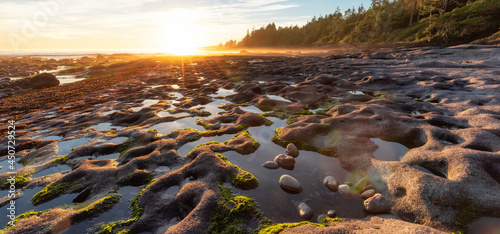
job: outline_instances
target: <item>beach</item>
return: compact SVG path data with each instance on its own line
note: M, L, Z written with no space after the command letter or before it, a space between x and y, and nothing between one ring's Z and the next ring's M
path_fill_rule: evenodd
M85 229L100 233L117 233L123 231L153 233L194 233L219 232L230 226L239 232L248 233L258 229L264 233L287 229L282 233L339 232L347 230L376 230L382 226L385 233L434 233L464 231L483 234L490 225L494 232L500 224L500 79L500 46L466 44L452 47L414 47L338 50L307 54L292 50L278 53L256 53L246 50L225 55L169 56L158 54L90 54L60 57L48 56L0 56L0 106L1 134L15 137L15 151L10 151L8 137L0 141L0 213L5 233L83 233ZM51 73L59 83L36 86L33 79L43 73ZM16 226L9 225L9 206L14 200L16 209ZM9 193L10 178L15 171L15 193ZM300 225L283 225L305 221ZM9 126L16 127L12 135Z

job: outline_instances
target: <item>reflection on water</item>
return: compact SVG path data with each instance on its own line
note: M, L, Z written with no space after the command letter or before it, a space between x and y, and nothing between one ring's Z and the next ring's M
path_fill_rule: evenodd
M114 129L118 131L120 131L124 129L126 127L114 126L111 124L113 123L105 122L104 123L100 123L96 125L90 126L89 129L95 129L97 131L108 131Z
M10 167L13 166L15 171L16 170L19 169L23 167L23 164L17 163L17 161L9 161L7 157L3 157L6 159L1 161L0 162L0 174L12 171ZM20 158L15 158L18 159Z
M58 155L65 155L70 153L73 148L80 146L86 143L92 139L90 138L77 138L79 139L68 140L57 142L58 148Z
M59 140L63 138L60 136L48 136L43 138L40 140L44 141L55 140Z
M125 186L120 188L117 192L121 196L120 201L116 204L109 210L101 214L97 217L92 219L88 219L78 223L74 224L67 229L62 232L66 234L81 233L86 233L86 230L94 227L100 223L106 224L111 222L130 219L132 216L132 211L130 206L130 202L133 198L139 194L140 188L141 187Z
M18 215L24 213L28 211L41 211L65 205L69 205L73 204L72 200L76 197L77 194L64 194L47 202L34 206L31 202L31 198L37 193L43 189L43 187L35 187L30 189L26 189L22 191L23 195L19 199L15 200L16 202L16 214ZM0 217L2 217L0 220L0 227L5 227L10 219L4 218L8 216L8 211L6 206L2 206L4 207L0 207ZM2 190L0 193L0 197L7 196L8 191Z
M159 134L164 135L174 130L188 128L192 128L201 131L206 130L201 126L196 124L196 118L191 117L187 117L175 121L169 122L160 123L147 128L148 130L151 129L155 129L157 130Z
M146 99L142 102L141 106L137 107L131 108L130 109L136 112L137 112L143 109L144 108L149 107L158 103L160 101L157 99Z
M377 144L379 148L373 153L373 156L383 161L401 161L402 157L404 156L409 149L405 146L399 143L395 142L390 142L377 138L370 138L370 140Z
M475 233L480 234L499 234L500 232L500 218L486 217L484 217L479 219L472 222L469 226L467 230L467 233L471 233L471 234Z
M256 200L265 216L276 222L292 222L303 221L295 207L294 203L305 201L314 210L314 217L310 220L316 220L317 216L321 214L325 214L330 209L336 210L339 217L361 218L364 217L363 208L364 210L363 201L358 195L350 198L345 198L338 194L330 191L323 185L323 178L332 174L339 182L343 182L349 173L341 167L335 158L325 156L315 152L307 151L300 151L300 155L296 158L295 168L291 171L280 168L275 170L266 169L261 165L267 161L273 161L276 156L285 152L284 148L271 142L271 138L275 135L274 130L279 127L282 127L286 125L285 121L275 118L270 118L275 123L271 126L252 127L248 129L250 133L261 145L255 153L248 155L241 155L235 152L227 152L223 153L231 162L256 176L259 181L259 185L256 189L248 190L241 190L234 188L232 190L246 196L248 196ZM287 174L296 178L303 185L303 191L298 194L291 194L284 191L280 188L279 179L283 174Z
M275 100L287 102L293 102L289 100L280 96L274 95L267 95L267 97L273 100Z
M71 171L72 169L72 167L68 165L64 164L62 165L58 165L51 167L39 172L32 174L32 178L35 178L44 176L48 175L65 171Z
M186 143L177 150L179 154L180 155L184 157L185 156L198 145L205 143L211 142L212 141L216 141L222 143L226 141L231 139L234 136L231 134L225 134L225 135L210 137L203 137L196 141Z

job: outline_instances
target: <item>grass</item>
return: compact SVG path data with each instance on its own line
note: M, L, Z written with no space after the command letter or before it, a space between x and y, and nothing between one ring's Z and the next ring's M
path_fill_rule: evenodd
M221 191L222 199L218 202L216 210L211 214L209 218L212 223L212 226L208 228L207 232L210 233L226 234L241 233L247 233L246 228L243 222L243 218L255 216L259 214L259 212L256 207L254 200L247 197L241 196L236 196L232 194L230 188L225 187L219 184L217 185Z
M248 190L248 189L252 189L257 187L259 183L257 178L255 176L248 172L243 170L238 166L233 164L224 156L220 154L217 154L217 157L221 158L227 165L230 165L234 167L238 170L237 174L232 175L231 182L232 185L241 189Z
M34 195L31 201L33 205L37 205L55 198L66 192L71 189L75 191L78 185L77 184L69 183L51 183L45 187L39 192Z
M336 218L327 218L320 220L319 223L314 223L307 221L300 222L294 223L285 223L277 224L265 225L261 225L261 228L254 233L263 234L275 234L280 232L286 229L300 226L305 225L312 225L320 227L326 227L328 226L328 222L340 222L345 220L346 219Z

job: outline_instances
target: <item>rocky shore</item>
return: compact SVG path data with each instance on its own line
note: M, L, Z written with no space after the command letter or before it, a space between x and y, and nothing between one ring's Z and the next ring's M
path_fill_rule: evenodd
M16 120L16 179L17 223L13 227L2 221L3 233L37 233L41 232L92 233L250 233L257 230L261 233L345 233L399 233L484 232L482 221L495 229L500 223L500 48L492 46L462 45L448 48L426 47L297 56L290 54L268 56L247 54L235 55L178 57L115 55L76 59L0 58L0 119L4 122ZM9 170L7 141L0 142L0 213L4 219L8 204ZM63 72L44 75L51 85L34 86L42 71L57 69L65 65ZM63 73L78 76L83 80L63 84L55 83ZM3 124L0 133L7 135L7 124Z

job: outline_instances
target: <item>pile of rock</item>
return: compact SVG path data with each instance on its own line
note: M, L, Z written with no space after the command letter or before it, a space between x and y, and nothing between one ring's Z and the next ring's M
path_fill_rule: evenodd
M367 212L374 213L388 213L391 209L392 205L389 199L379 193L377 193L375 187L369 183L369 178L365 177L359 180L354 184L347 182L343 184L339 185L338 181L332 176L328 176L324 178L323 184L331 191L334 192L339 192L342 196L347 198L352 196L358 194L365 200L364 205Z
M369 178L364 177L354 182L344 182L343 184L339 184L338 180L333 176L329 175L324 178L323 185L332 192L337 192L344 197L347 198L358 195L365 200L364 205L366 211L372 213L386 213L390 212L392 205L391 200L379 193L377 193L376 188L370 183ZM295 159L300 154L297 148L292 142L286 146L286 154L280 154L275 157L274 161L268 161L261 165L269 169L278 169L279 167L290 170L294 170ZM285 191L294 194L299 193L303 190L301 183L293 177L285 174L280 177L279 182L281 188ZM301 217L307 220L313 218L313 210L304 202L300 202L296 207ZM318 221L324 218L331 217L335 217L336 214L335 210L329 210L327 214L322 214L318 216Z

